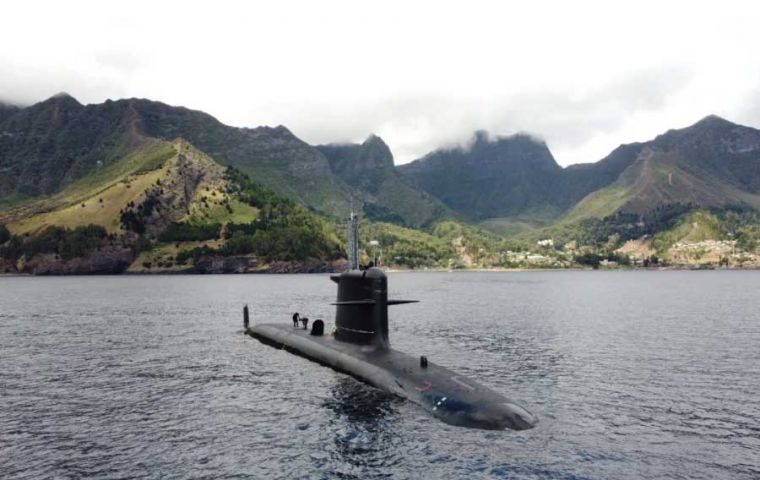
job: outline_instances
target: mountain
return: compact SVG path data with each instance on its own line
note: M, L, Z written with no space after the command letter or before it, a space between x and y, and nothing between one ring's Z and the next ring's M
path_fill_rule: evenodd
M62 93L29 107L23 108L0 104L0 204L13 204L25 199L54 194L72 183L114 163L150 140L173 141L181 137L220 164L235 167L279 195L326 214L344 216L352 206L364 209L369 216L420 227L451 214L434 198L410 185L396 172L390 150L380 137L372 136L360 145L328 145L314 147L299 139L284 126L248 128L238 128L225 125L206 113L143 99L109 100L101 104L83 105L68 94Z
M170 271L190 269L197 271L320 271L341 256L335 226L321 214L303 209L299 204L328 215L347 213L352 203L368 217L416 227L429 226L438 219L454 216L434 198L413 188L396 172L390 150L380 137L372 136L360 145L325 146L317 148L303 142L284 127L237 128L226 126L207 114L148 100L130 99L85 106L65 92L26 108L1 105L0 123L0 227L13 239L0 246L0 271L43 273L80 273L138 271ZM387 238L387 252L398 241ZM261 262L292 262L268 265Z
M0 126L0 200L13 196L28 197L51 194L70 182L101 165L110 163L123 153L120 145L132 143L133 148L138 141L130 142L129 135L130 126L122 118L112 115L95 117L82 105L66 94L59 94L45 101L17 111L3 120Z
M334 226L323 218L259 185L238 170L224 167L182 138L171 142L148 137L135 149L88 175L73 181L54 194L27 199L0 210L0 272L47 274L119 273L124 271L149 272L239 273L249 271L334 271L341 249Z
M453 215L437 199L415 188L408 183L394 166L393 156L389 148L381 138L371 134L362 144L333 144L316 146L318 150L328 159L332 172L353 188L355 192L361 192L356 201L362 201L364 214L371 220L386 221L417 227L430 225L435 221Z
M252 178L283 196L327 213L340 214L347 212L349 208L350 188L332 174L327 160L318 150L299 139L284 126L248 128L236 128L225 125L206 113L146 100L127 100L112 103L123 103L125 108L134 112L140 120L141 129L147 136L171 140L182 137L223 165L234 166Z
M449 208L476 220L498 217L511 217L523 215L532 215L538 217L554 217L564 209L565 200L557 191L562 171L544 142L525 134L489 139L488 134L482 131L475 134L469 146L437 150L420 159L398 167L403 176L438 199Z
M36 233L49 226L73 228L89 225L102 226L109 234L119 234L131 230L141 234L158 235L171 223L184 222L215 222L230 221L234 218L252 220L257 217L256 209L237 201L228 193L230 186L225 169L184 140L177 140L171 143L157 140L146 140L141 146L129 154L91 175L73 182L55 194L24 202L0 213L0 222L6 224L17 234Z
M227 126L205 113L141 99L120 100L84 106L67 94L59 94L45 101L17 111L0 121L0 200L15 197L23 198L54 193L70 183L114 162L128 152L140 146L146 139L173 140L183 138L222 164L233 166L250 175L280 194L326 212L339 212L348 210L348 188L331 173L327 160L314 148L300 140L284 127L235 128Z
M476 132L468 146L440 149L406 165L395 167L392 154L381 138L372 135L360 144L308 145L283 126L248 128L228 127L206 113L143 99L110 100L100 104L84 105L63 92L35 105L23 108L0 103L0 204L4 209L57 194L81 180L119 166L121 161L156 141L171 143L181 138L219 164L234 167L277 194L329 215L344 215L352 205L371 218L415 227L430 226L444 218L466 218L476 222L513 219L543 226L556 221L605 216L619 211L642 214L661 205L686 204L702 207L734 205L759 206L760 182L758 159L760 132L711 115L687 128L667 132L650 141L622 145L599 162L562 168L557 164L545 142L527 134L490 138L486 132Z
M681 204L706 208L713 207L744 206L760 209L760 130L735 124L716 116L709 116L689 127L669 131L648 142L623 146L601 162L615 162L617 156L623 157L620 166L628 164L612 182L586 196L569 213L569 218L602 217L617 212L632 213L642 215L664 205Z
M558 220L572 221L588 217L600 218L617 212L642 214L666 205L680 204L698 207L724 207L738 204L760 209L760 130L735 124L715 116L710 116L687 128L669 131L648 142L622 145L596 163L575 165L562 169L555 161L545 143L525 134L490 139L482 132L476 133L470 146L438 150L399 168L405 178L437 198L448 207L478 221L489 219L516 219L544 220L544 225Z
M17 112L20 108L14 105L10 104L0 101L0 122L13 115Z
M678 260L693 254L683 242L719 241L710 259L724 262L735 241L741 251L735 260L741 263L754 255L760 234L760 131L711 116L683 129L669 131L649 141L622 145L597 163L559 167L545 142L526 134L491 138L484 132L476 132L468 146L439 149L407 165L396 167L389 147L374 134L359 144L308 145L284 127L233 128L202 112L137 98L85 106L65 93L28 107L0 104L0 272L79 273L150 271L242 272L247 271L324 271L341 261L341 230L334 221L353 207L365 215L370 239L379 240L384 255L403 266L558 266L622 258L630 251L640 252L641 262L655 254ZM501 238L455 220L464 219L502 233ZM539 239L554 239L540 245L542 255L529 255Z

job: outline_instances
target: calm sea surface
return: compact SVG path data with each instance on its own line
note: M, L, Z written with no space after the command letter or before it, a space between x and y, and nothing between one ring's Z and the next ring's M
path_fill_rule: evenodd
M541 418L537 428L522 432L491 432L451 427L433 418L418 407L301 358L267 347L242 334L242 305L249 303L253 321L288 322L293 311L332 322L335 287L326 275L0 278L0 478L388 478L725 479L760 479L760 272L528 272L520 273L390 273L391 297L422 299L422 303L391 308L391 340L395 347L470 375L528 407Z

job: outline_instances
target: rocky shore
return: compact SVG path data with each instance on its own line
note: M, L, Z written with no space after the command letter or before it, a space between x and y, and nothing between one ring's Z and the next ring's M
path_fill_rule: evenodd
M53 254L39 254L28 260L22 259L16 262L12 262L0 259L0 274L11 275L30 275L41 276L115 274L232 274L255 273L331 273L345 270L346 263L345 259L330 261L315 259L300 261L283 261L263 262L260 258L251 255L239 256L204 256L191 265L173 265L169 267L156 267L148 268L137 262L132 250L125 248L105 248L80 257L65 260Z

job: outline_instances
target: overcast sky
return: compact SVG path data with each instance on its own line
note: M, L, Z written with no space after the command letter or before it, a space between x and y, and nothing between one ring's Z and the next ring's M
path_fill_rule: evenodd
M308 143L360 141L373 131L385 139L401 164L439 147L466 142L474 130L485 129L495 135L526 131L544 138L560 164L598 161L619 144L648 139L668 129L686 126L711 113L755 127L760 126L760 3L726 1L703 3L679 1L593 2L397 1L209 1L205 2L113 1L5 1L0 22L0 100L29 105L64 90L84 103L98 103L110 98L143 97L205 111L234 126L285 125Z

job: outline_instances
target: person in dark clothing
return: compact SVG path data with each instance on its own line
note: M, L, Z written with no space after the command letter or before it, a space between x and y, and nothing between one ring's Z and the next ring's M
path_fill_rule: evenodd
M297 312L293 314L292 318L294 326L294 328L298 328L299 326L300 314Z
M300 319L303 324L303 329L307 330L308 326L309 319L306 317L301 317L301 319Z

